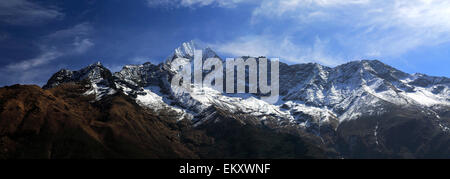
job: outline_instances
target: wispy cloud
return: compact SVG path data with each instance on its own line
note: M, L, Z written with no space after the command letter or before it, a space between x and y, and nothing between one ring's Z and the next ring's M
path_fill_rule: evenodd
M31 59L24 60L20 62L10 64L6 66L6 69L12 71L22 70L26 70L48 64L50 62L63 56L73 55L85 53L85 52L95 45L89 37L89 35L93 29L91 25L87 23L82 23L66 29L60 30L45 36L35 45L40 48L41 52L38 56Z
M348 7L356 5L363 5L368 4L371 0L280 0L276 1L266 0L262 0L259 6L253 10L253 15L256 16L277 17L280 18L293 17L310 16L311 14L324 13L321 11L328 9L337 8Z
M89 50L89 49L95 45L92 41L92 40L88 38L83 38L77 37L73 40L75 41L71 44L74 46L74 53L80 54L84 53Z
M429 46L438 45L443 43L450 42L450 1L442 0L399 0L387 1L365 0L283 0L275 1L263 0L259 6L253 10L253 24L264 23L267 19L272 20L289 20L293 23L290 27L282 27L293 33L301 34L305 32L305 27L312 29L323 26L328 26L329 30L328 34L320 34L321 38L327 39L338 45L342 50L364 57L373 58L394 56L398 56L423 46Z
M229 1L210 0L147 0L149 7L171 6L175 8L184 7L202 7L207 6L234 7L244 4L253 4L252 8L248 9L251 13L250 24L256 27L260 26L269 29L256 34L251 32L224 42L214 44L218 51L235 55L269 55L281 57L291 62L315 61L326 64L335 64L357 59L370 59L379 58L384 59L395 58L424 46L434 46L450 42L450 1L444 0L395 0L389 1L367 0L236 0ZM284 21L289 25L272 26ZM310 36L308 41L304 39L306 35ZM275 28L282 28L282 34L279 30Z
M2 0L0 3L0 21L6 23L16 25L26 25L42 23L51 20L62 18L64 15L57 7L51 6L44 6L32 1L26 0Z
M48 65L51 64L58 64L53 62L68 56L83 54L89 50L95 45L92 39L89 38L93 30L92 26L88 23L82 23L72 27L54 32L40 38L36 44L36 47L40 49L40 53L33 58L21 60L21 61L9 64L0 69L0 76L8 76L12 79L2 79L6 81L13 79L13 83L33 84L38 84L43 85L41 79L47 77L59 65Z
M366 0L262 0L257 2L249 1L256 4L252 10L251 25L264 27L270 29L259 34L245 35L221 44L215 44L217 50L235 55L249 55L253 56L268 55L280 57L291 62L298 62L313 61L331 65L357 59L394 58L402 55L424 46L434 46L450 42L450 1L442 0L398 0L388 1ZM284 22L290 24L272 28L273 23ZM306 35L313 36L315 40L304 40ZM275 28L282 28L282 34ZM327 29L321 31L316 29ZM299 39L298 35L304 37Z
M65 66L53 66L55 67L39 68L32 68L28 70L24 71L5 71L4 69L0 69L0 74L2 74L2 76L0 76L0 82L1 80L0 86L4 85L19 84L29 84L40 85L40 86L44 85L46 81L55 71L64 67Z
M95 45L93 41L90 37L94 29L90 23L84 22L69 28L60 30L43 37L42 41L43 43L43 48L46 49L53 46L59 51L64 52L64 54L69 55L80 54L84 53L88 50Z
M20 71L27 70L31 68L37 67L47 63L57 58L62 56L63 55L59 52L54 50L49 50L44 52L38 56L34 58L23 61L22 62L14 63L7 65L6 68L9 71Z
M292 42L291 37L283 37L281 38L273 36L245 36L225 43L215 44L208 44L213 48L222 53L234 56L255 56L253 57L265 56L271 58L281 58L281 60L292 63L317 62L326 65L334 66L343 62L343 59L337 55L328 54L327 50L328 46L327 41L322 40L318 37L316 37L313 44L300 44Z
M50 34L45 36L44 38L50 40L58 40L80 36L88 36L93 30L93 28L91 24L86 22L84 22L75 25L69 28L64 29L56 31Z

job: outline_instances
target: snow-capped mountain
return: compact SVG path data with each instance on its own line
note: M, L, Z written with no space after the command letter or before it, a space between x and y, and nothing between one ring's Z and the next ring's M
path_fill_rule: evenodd
M62 70L53 75L44 88L49 89L64 83L72 82L84 84L86 88L85 95L95 94L97 102L108 96L123 92L141 106L157 113L169 113L180 121L189 120L194 128L216 123L225 118L232 118L242 124L250 123L289 133L297 130L304 131L321 139L319 142L348 157L357 152L389 154L396 150L395 146L399 139L397 133L404 126L412 127L429 133L412 133L405 128L405 137L400 140L408 140L411 135L439 141L444 145L449 137L450 127L450 79L445 77L433 77L422 74L408 74L375 60L354 61L334 67L328 67L314 63L291 65L280 63L280 100L274 104L270 104L260 99L260 94L227 94L208 88L192 85L190 91L178 91L171 88L170 81L180 70L171 64L175 58L185 58L186 62L193 62L195 53L202 49L203 61L212 57L222 59L212 49L199 47L192 41L184 43L173 51L161 64L125 65L122 70L113 74L99 63L93 64L78 71ZM432 142L427 140L417 139L422 142L407 150L413 152L423 148L423 142ZM441 151L441 149L430 149L425 151ZM203 71L204 76L210 71Z
M92 94L96 96L96 100L100 100L103 96L108 95L116 94L116 90L111 72L99 62L97 62L77 71L73 71L65 69L63 69L53 75L49 80L47 84L42 87L46 89L52 88L64 83L76 82L80 82L84 83L88 89L85 93L87 96Z
M62 83L87 80L92 86L86 94L95 93L98 99L105 95L114 93L117 89L134 98L140 104L156 110L172 108L182 115L192 119L198 114L212 106L223 108L235 112L250 114L258 117L263 121L267 118L271 118L288 123L297 124L302 127L306 127L318 122L340 122L359 118L363 116L380 115L386 111L386 105L412 105L428 107L450 105L450 79L443 77L432 77L421 74L407 74L375 60L354 61L332 68L313 63L293 65L280 64L280 102L274 105L264 102L256 95L242 95L223 94L212 89L194 87L193 93L174 93L171 89L169 82L172 77L178 71L170 65L173 60L179 57L184 58L192 62L196 51L201 49L203 53L203 61L211 57L219 57L211 48L199 48L194 42L190 41L175 49L173 53L162 63L158 65L147 63L140 65L127 65L120 71L110 76L110 72L99 63L91 65L79 71L62 70L54 75L43 88L50 88Z
M398 105L417 105L421 106L446 105L450 105L449 78L441 77L430 77L425 75L417 74L411 75L400 71L382 63L376 60L371 61L367 60L356 61L341 65L334 68L325 67L318 64L305 64L282 67L280 80L282 85L280 90L283 95L283 101L292 101L306 104L324 109L330 109L340 121L355 119L364 115L378 115L384 111L383 107L386 103Z

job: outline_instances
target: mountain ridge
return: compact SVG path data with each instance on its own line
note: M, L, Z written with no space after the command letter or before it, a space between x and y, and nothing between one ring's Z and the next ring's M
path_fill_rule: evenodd
M280 91L281 107L285 102L297 103L293 106L309 107L324 108L323 114L330 109L332 114L340 118L339 122L360 117L360 115L366 115L369 109L360 109L361 106L367 106L371 108L376 108L378 103L393 103L399 105L422 105L429 106L450 104L450 79L445 77L434 77L421 74L408 74L387 65L377 60L360 60L342 64L332 68L315 63L289 65L280 63ZM107 77L108 84L114 83L116 85L109 85L114 90L119 89L137 98L145 99L146 95L155 96L162 95L166 102L178 103L177 107L198 113L210 106L210 102L197 95L186 95L196 100L184 99L185 94L171 94L171 90L168 82L177 71L171 68L171 61L175 58L185 58L191 62L198 47L194 42L190 41L175 49L173 53L163 62L159 64L146 63L142 65L126 65L121 71L113 73L114 81ZM232 96L220 95L213 91L208 91L212 94L206 96L213 99L222 98L225 102L236 99ZM211 48L203 48L203 60L212 57L219 57ZM59 81L51 81L55 78L62 78L57 72L43 88L59 85ZM98 62L89 66L98 66ZM246 101L247 97L237 101ZM91 89L92 93L99 89ZM106 93L114 93L114 91L107 91ZM191 118L196 114L190 113ZM104 91L98 97L103 96ZM94 82L98 86L103 86ZM76 71L75 73L84 73ZM153 90L144 88L152 88ZM291 105L283 105L286 107ZM268 106L262 103L263 106Z
M220 129L219 124L231 124L229 131L249 134L244 129L267 135L272 139L286 140L292 134L297 140L310 142L291 144L302 146L313 146L312 155L340 158L369 158L377 155L391 158L416 157L428 157L427 152L442 152L444 156L450 153L445 147L437 148L426 147L431 139L443 146L450 140L450 79L446 77L435 77L422 74L408 74L376 60L362 60L350 62L333 67L329 67L314 63L288 65L280 61L280 100L275 104L269 104L260 99L260 94L227 94L208 88L194 87L191 93L180 93L172 90L169 82L173 76L179 73L179 69L173 67L171 63L175 58L184 58L190 63L199 47L192 41L184 43L179 47L160 64L145 63L140 65L126 65L120 71L113 73L98 62L76 71L62 70L54 74L43 88L48 91L66 84L76 84L82 87L81 95L94 97L91 103L96 103L118 95L124 95L142 108L157 116L169 114L176 124L187 124L191 129L200 130L190 134L200 138L187 140L196 143L187 145L191 151L216 153L202 157L218 156L229 157L240 155L235 153L219 154L215 149L202 147L204 141L212 146L221 147L211 143L212 139L224 142L220 145L228 145L233 138L225 137L213 132ZM221 58L210 48L202 48L203 61L211 57ZM415 136L421 142L401 143L401 139L409 142L404 136ZM244 141L239 147L245 149L258 150L251 147L247 148ZM407 131L408 126L425 132ZM264 145L268 142L253 135L252 140L263 140ZM292 156L297 156L289 150L285 151ZM397 134L398 129L406 134ZM203 70L203 74L210 73ZM399 147L395 142L400 142ZM302 151L307 153L312 151Z

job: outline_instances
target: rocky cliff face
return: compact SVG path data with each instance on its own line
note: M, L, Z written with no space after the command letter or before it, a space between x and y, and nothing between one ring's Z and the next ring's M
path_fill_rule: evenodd
M175 125L187 122L192 130L201 130L189 134L203 136L194 141L195 145L190 145L189 151L213 150L210 148L205 149L197 146L200 140L211 146L220 147L207 141L220 140L232 143L231 139L214 133L217 128L215 124L233 125L233 130L250 128L266 135L277 135L274 139L285 138L279 135L292 135L298 141L310 141L300 145L314 146L328 157L342 157L359 158L380 156L387 157L426 157L430 154L443 154L438 156L434 155L429 157L450 157L449 152L446 147L450 130L449 115L450 107L450 79L445 77L433 77L422 74L408 74L375 60L354 61L333 68L311 63L292 65L280 63L280 101L273 105L260 100L258 94L226 94L207 88L194 87L191 93L175 93L170 86L170 79L179 71L172 66L172 61L180 56L191 63L197 50L202 49L203 61L211 57L219 57L211 48L199 48L194 42L187 42L177 49L162 63L157 65L149 63L138 65L127 65L120 71L113 74L99 63L91 65L78 71L62 70L53 75L44 88L50 91L64 84L73 83L82 87L79 95L84 96L96 96L90 103L95 104L115 96L123 96L137 104L141 108L157 116L169 114ZM420 142L411 142L406 136L412 136ZM236 155L228 154L214 156L231 157ZM428 147L438 143L440 147ZM305 154L311 151L299 152ZM223 122L231 120L235 122Z

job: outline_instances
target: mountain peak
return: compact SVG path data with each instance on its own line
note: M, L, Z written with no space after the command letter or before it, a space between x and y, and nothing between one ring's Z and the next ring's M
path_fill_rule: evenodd
M99 61L96 62L91 64L86 67L87 68L91 68L100 67L105 68L101 62Z
M403 72L380 61L378 60L360 60L356 61L352 61L335 67L335 69L352 69L353 71L357 70L370 71L379 74L384 74L389 73L394 74L400 78L401 77L406 77L410 75L408 74Z
M81 82L89 85L92 89L88 92L95 94L98 97L100 97L107 93L113 94L114 90L114 84L112 74L109 69L103 66L99 61L95 63L90 65L77 71L66 70L64 69L56 73L48 80L47 84L43 86L44 89L53 88L59 85L64 83L75 82Z
M189 60L190 61L194 59L194 55L197 50L202 50L202 59L205 60L208 58L212 58L216 57L219 58L217 54L211 48L200 45L193 40L190 41L182 43L180 47L175 48L174 52L166 59L165 64L170 65L173 60L177 58L185 58Z
M175 49L175 51L174 55L178 57L193 57L195 52L196 48L194 41L188 41L190 42L185 42L179 47Z
M174 55L178 57L189 58L193 58L194 55L196 50L202 50L204 55L207 54L212 54L216 55L216 54L213 49L201 43L199 43L193 40L185 42L183 42L179 47L175 49L174 54Z

